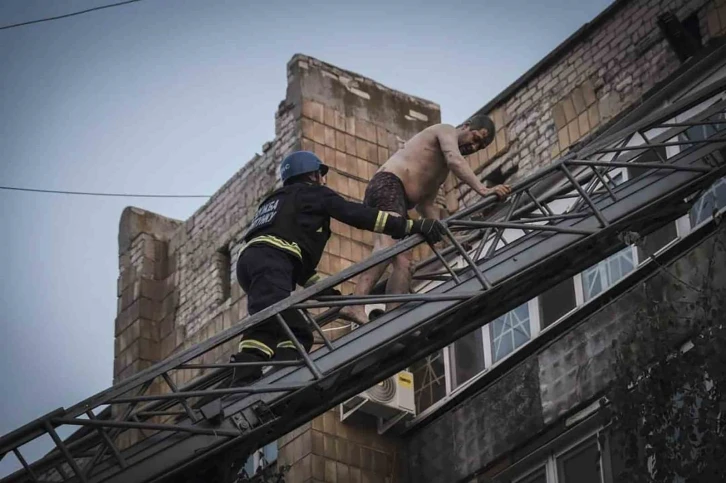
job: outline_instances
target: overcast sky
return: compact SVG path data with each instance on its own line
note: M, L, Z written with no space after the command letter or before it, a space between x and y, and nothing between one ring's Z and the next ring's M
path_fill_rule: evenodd
M212 194L274 135L274 112L286 93L286 62L298 52L368 76L387 86L440 103L443 122L458 123L478 109L609 4L609 0L547 0L536 6L528 0L488 0L424 2L379 0L357 1L148 0L65 19L0 31L0 185L78 191L178 194ZM124 199L0 191L0 436L60 406L68 407L112 384L116 298L118 220L124 207L130 205L185 220L205 201L201 199ZM1 0L0 26L68 13L114 2L110 0ZM0 462L0 476L16 465L13 455ZM29 449L30 458L49 447L43 444Z

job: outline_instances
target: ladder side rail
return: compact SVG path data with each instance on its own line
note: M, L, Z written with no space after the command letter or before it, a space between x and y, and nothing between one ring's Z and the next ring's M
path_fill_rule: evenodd
M64 412L67 417L73 418L83 413L73 414L80 409L84 412L97 406L113 403L113 399L160 375L165 373L237 336L252 326L258 324L283 310L310 298L317 293L358 274L379 263L415 246L423 241L423 237L417 236L402 241L390 249L380 252L367 260L319 283L317 287L306 289L278 304L248 319L237 327L228 330L193 348L157 365L131 378L119 387L111 388L94 396ZM1 447L14 449L21 445L16 442L27 438L31 434L40 431L37 427L27 428L19 435L16 431L0 439ZM695 95L685 99L664 110L657 113L660 117L650 123L657 122L657 119L673 117L670 113L689 105L695 105L707 95L700 92ZM495 204L495 197L491 196L450 217L446 221L460 219ZM515 191L521 191L554 169L560 169L566 159L540 171L515 185ZM726 79L709 87L708 92L723 88L726 83ZM698 143L685 141L684 145L693 145ZM47 430L40 433L46 434Z
M339 350L338 352L340 352ZM271 398L270 400L272 400ZM722 144L723 144L723 143L722 142ZM317 358L316 357L316 359L317 359Z
M310 413L307 416L296 419L290 419L290 421L286 427L281 427L279 432L283 432L292 428L309 417ZM230 448L237 444L241 444L239 440L238 442L231 441L215 448L214 448L213 452L222 451L225 446ZM343 399L361 389L358 387L354 387L341 396L339 397ZM458 336L467 331L473 328L469 326L464 326L457 330L457 333L453 336ZM256 437L264 432L264 428L261 428L253 433L250 433L249 437ZM476 286L478 283L471 278L470 281ZM390 370L394 372L401 368L395 367ZM237 408L230 410L230 412L234 412ZM617 231L611 228L610 231L614 232ZM319 408L313 410L319 411L321 409ZM123 481L121 480L109 480L112 481ZM274 435L269 436L274 439ZM405 361L399 364L405 364ZM482 294L482 297L487 296ZM240 438L242 441L244 438Z

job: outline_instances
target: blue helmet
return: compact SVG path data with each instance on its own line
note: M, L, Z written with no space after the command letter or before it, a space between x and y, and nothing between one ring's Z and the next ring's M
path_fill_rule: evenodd
M313 153L309 151L296 151L285 157L280 166L280 176L283 183L290 178L303 174L320 171L323 176L328 172L328 167Z

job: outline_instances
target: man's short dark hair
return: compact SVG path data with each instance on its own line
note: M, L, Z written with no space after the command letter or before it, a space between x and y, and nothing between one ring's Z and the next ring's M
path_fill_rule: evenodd
M487 145L492 142L495 136L496 132L494 123L490 117L484 114L476 114L469 119L465 122L471 130L487 129L487 135L485 141Z
M309 182L313 180L314 173L304 173L302 174L288 178L284 183L283 181L283 186L287 186L298 183L302 183Z

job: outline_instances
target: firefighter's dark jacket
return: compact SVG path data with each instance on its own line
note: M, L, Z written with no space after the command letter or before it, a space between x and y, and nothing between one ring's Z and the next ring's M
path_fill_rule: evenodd
M327 187L311 183L295 183L276 190L262 201L244 236L244 248L257 243L267 244L292 254L301 261L301 269L295 282L302 286L310 285L318 279L315 271L331 234L330 225L331 217L346 224L360 229L382 233L401 239L410 232L413 221L357 203L348 201Z

